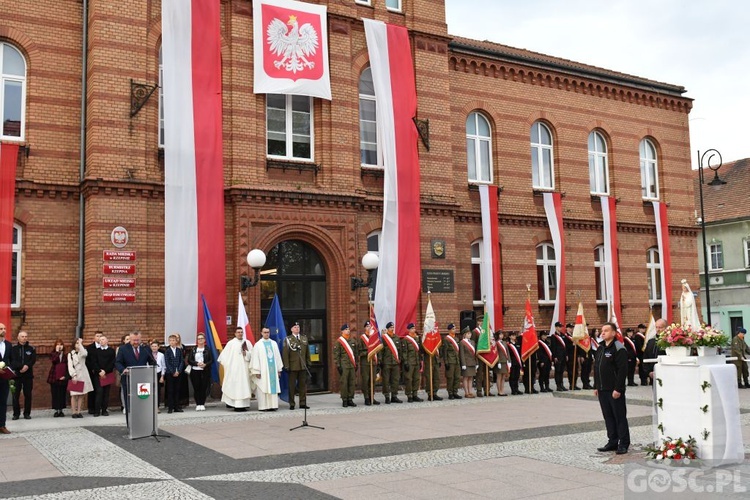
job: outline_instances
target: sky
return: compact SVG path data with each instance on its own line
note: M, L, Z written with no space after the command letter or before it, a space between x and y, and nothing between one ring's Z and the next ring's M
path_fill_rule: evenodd
M593 2L589 0L445 0L448 34L499 43L684 87L687 91L684 95L694 100L689 120L693 169L698 167L697 150L718 149L725 163L750 156L750 48L750 3L745 0L612 0L608 2Z

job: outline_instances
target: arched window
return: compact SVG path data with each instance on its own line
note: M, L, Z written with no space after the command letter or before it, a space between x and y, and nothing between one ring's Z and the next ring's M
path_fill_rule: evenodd
M536 247L537 280L538 296L539 303L553 303L556 299L556 292L557 288L556 277L556 259L554 247L551 243L542 243Z
M554 189L554 179L553 148L552 135L548 127L543 123L539 121L533 124L531 128L531 149L532 171L532 180L533 188L538 189L550 190Z
M163 93L163 62L162 49L160 46L159 51L158 83L158 115L159 119L158 136L158 148L164 148L164 116Z
M596 195L609 195L609 177L608 168L607 145L603 136L599 131L594 131L590 133L588 140L588 152L590 180L590 193Z
M483 258L483 239L479 239L471 244L471 258L472 294L473 306L478 307L483 306L484 290L482 279L482 269L484 265Z
M594 248L595 285L596 291L596 299L597 303L607 304L606 272L606 259L603 245L600 245Z
M642 199L659 200L658 167L656 149L653 143L648 139L643 139L640 143L639 149L642 195Z
M14 223L13 228L12 251L11 289L11 307L20 307L21 288L22 252L22 227Z
M467 118L466 123L466 138L467 150L468 178L469 182L488 183L492 183L492 155L491 130L489 122L485 116L478 112L471 112Z
M359 113L360 135L360 145L361 165L371 167L383 167L382 154L379 147L378 140L376 114L376 101L373 82L372 79L371 68L364 69L360 77L359 84Z
M312 161L313 157L314 136L313 131L313 103L311 97L299 95L266 94L267 155L271 158Z
M25 119L26 73L26 62L20 51L8 43L0 42L0 111L2 119L0 123L0 139L24 139Z
M381 245L382 231L379 229L372 232L367 235L367 251L374 253L380 257L379 253L379 249ZM376 287L377 283L378 269L374 269L372 273L372 283L369 289L371 292L371 297L369 297L370 300L374 300Z
M662 298L661 293L661 272L662 266L659 251L655 246L647 250L647 279L649 303L652 305L657 303L661 303Z

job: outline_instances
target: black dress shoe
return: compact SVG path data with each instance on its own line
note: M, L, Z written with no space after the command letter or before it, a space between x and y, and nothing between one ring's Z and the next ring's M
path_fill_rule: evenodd
M454 395L451 394L448 396L449 400L453 400L454 399Z
M299 406L300 409L310 409L310 407L305 404Z
M17 420L21 417L18 415L13 415L12 418L12 420Z
M370 406L372 405L371 400L367 399L365 399L365 403L364 401L365 406Z
M347 408L348 406L348 402L346 401L342 401L342 406L343 408Z
M373 399L372 402L373 405L380 405L380 402L376 401L378 400Z
M169 408L167 413L170 414L174 413L173 412L173 409Z
M174 411L178 413L180 413L185 412L180 408L178 407L177 409L176 407Z
M424 400L417 396L414 396L413 398L414 402L423 402Z
M459 400L462 399L462 396L458 395L459 394L454 394L453 397L453 399Z
M101 415L104 416L109 416L109 412L106 410L102 410Z
M618 447L616 451L616 454L619 455L627 454L628 452L628 448L626 447Z
M296 409L295 408L295 405L291 404L293 405L289 405L289 409L292 410Z
M537 394L540 392L534 389L532 389L531 393L533 394Z
M96 412L92 414L94 418L95 417L99 417L101 415L97 412Z
M616 444L607 444L607 445L597 448L597 451L602 452L606 452L618 450L618 445Z
M404 402L396 397L398 396L392 396L391 401L393 403L395 403L400 404Z
M437 395L435 395L434 397L433 395L433 400L436 401L442 401L443 399L443 398Z
M358 406L352 401L354 400L348 400L347 405L349 407L354 407Z
M31 419L31 416L29 415L24 415L24 419L29 420Z

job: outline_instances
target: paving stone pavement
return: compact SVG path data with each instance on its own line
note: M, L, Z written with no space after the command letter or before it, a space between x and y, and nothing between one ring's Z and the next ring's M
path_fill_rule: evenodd
M303 413L282 408L277 412L234 413L217 404L205 411L160 416L161 432L171 438L129 441L122 414L105 418L51 419L46 411L33 412L33 420L10 422L13 433L0 438L0 498L68 499L117 499L126 498L173 499L236 498L352 498L422 499L463 498L624 498L624 475L627 464L643 461L642 446L652 441L650 388L628 388L632 446L627 456L596 452L606 439L598 404L591 391L526 396L365 407L343 409L336 394L308 396L308 423L325 427L325 431L307 427L290 432L301 421ZM742 423L746 453L750 452L750 391L741 391Z

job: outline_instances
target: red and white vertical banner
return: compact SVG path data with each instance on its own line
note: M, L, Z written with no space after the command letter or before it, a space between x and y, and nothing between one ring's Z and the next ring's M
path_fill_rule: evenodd
M564 242L563 223L561 201L562 197L561 193L555 192L543 192L544 206L548 224L552 239L555 252L556 270L556 278L557 282L555 304L551 321L550 332L554 331L554 323L559 322L565 324L565 307L566 309L565 296L566 291L565 282L565 263Z
M19 144L0 144L0 322L7 326L6 340L11 341L11 302L12 280L13 236L15 197L16 166Z
M653 201L653 205L655 217L656 232L661 264L661 288L662 310L662 317L666 320L668 324L671 324L673 319L672 306L672 287L670 241L667 214L667 206L665 202Z
M221 319L216 325L221 342L226 341L226 287L222 139L222 92L221 77L220 2L196 0L162 0L162 40L165 136L165 337L178 332L186 345L194 344L197 331L204 326L203 308L199 306L202 293L214 316Z
M288 0L253 0L254 59L254 93L265 93L304 95L332 100L329 71L327 21L327 6Z
M609 196L600 196L600 202L602 207L604 248L605 258L605 276L607 299L609 309L608 318L621 318L621 306L619 276L619 264L617 234L616 203L616 198Z
M417 146L418 134L412 119L415 115L417 102L414 71L408 32L404 27L389 25L382 22L365 19L364 24L375 93L378 104L376 113L379 137L382 141L384 164L384 185L383 220L375 304L376 315L382 325L393 320L398 336L406 336L406 324L415 321L420 290L420 173Z
M242 298L241 291L238 295L238 304L237 327L242 328L243 332L243 340L247 340L251 345L255 345L255 337L253 333L245 307Z
M489 324L492 332L503 328L502 297L502 289L500 269L498 213L498 189L496 185L479 185L483 239L482 254L483 263L482 274L483 295L486 301L486 312L489 316Z

